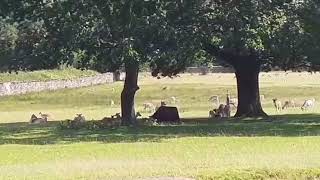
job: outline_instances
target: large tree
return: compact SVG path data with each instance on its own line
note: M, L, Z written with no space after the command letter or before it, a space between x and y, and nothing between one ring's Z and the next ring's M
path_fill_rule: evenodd
M320 16L320 1L317 1L309 0L305 2L305 6L302 10L301 15L305 26L304 30L305 30L308 36L308 43L306 47L305 45L306 54L307 52L307 57L306 61L308 62L309 67L308 67L310 71L319 70L320 68Z
M277 32L281 27L284 22L285 15L281 10L281 6L279 7L267 1L262 1L250 0L248 1L229 1L225 3L220 3L208 4L207 7L214 7L213 11L216 11L213 16L209 15L208 18L209 26L204 25L205 33L208 28L211 35L204 43L204 46L207 52L229 63L235 70L237 81L238 97L239 103L235 117L245 116L250 117L263 116L267 116L263 110L261 105L259 91L259 74L261 66L264 62L266 56L268 56L268 47L270 40Z
M125 69L126 75L123 90L121 94L121 103L122 125L134 125L136 122L134 101L136 92L139 90L138 81L139 66L146 63L150 64L154 75L161 73L161 75L168 76L175 74L182 70L186 63L179 62L186 62L186 58L182 58L179 53L182 46L177 45L182 41L176 39L177 33L176 29L169 27L165 21L165 6L162 2L156 1L144 1L140 0L124 1L113 0L108 2L102 1L75 2L71 5L73 8L75 18L80 17L78 21L80 26L80 31L76 32L76 38L73 44L80 50L84 50L87 56L82 63L85 67L89 66L100 71L115 70L121 68Z
M126 77L121 97L122 125L134 125L136 121L134 105L134 100L136 92L139 88L138 83L138 78L139 66L146 63L150 64L154 75L170 76L178 73L184 68L187 57L186 54L182 54L184 46L181 40L177 38L179 34L177 29L171 27L166 21L166 11L169 4L165 2L137 0L124 1L120 0L98 1L59 0L57 1L44 1L40 2L30 1L24 1L14 2L9 1L3 2L0 11L0 15L4 17L8 15L12 16L14 21L18 23L19 37L18 44L15 50L15 57L10 58L11 68L15 70L30 70L50 68L54 68L62 63L71 64L79 68L86 68L95 69L101 72L117 70L123 68L126 73Z
M226 62L234 68L237 80L238 98L239 102L237 111L235 116L240 117L244 116L249 117L268 116L263 110L261 105L259 91L259 74L262 67L266 67L270 68L278 66L286 70L295 68L295 67L308 64L309 61L306 48L315 49L310 42L309 34L305 30L306 27L302 17L306 10L306 4L301 1L284 1L280 0L276 1L263 1L257 0L237 1L233 0L225 1L211 1L204 0L193 2L191 14L195 17L183 27L194 29L192 35L197 39L201 39L201 41L194 41L217 60L222 62Z

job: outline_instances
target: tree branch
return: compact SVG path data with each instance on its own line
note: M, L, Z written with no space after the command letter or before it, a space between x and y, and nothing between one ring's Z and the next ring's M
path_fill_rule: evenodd
M204 45L204 50L211 55L216 57L217 59L221 59L221 60L226 62L231 65L234 66L236 65L236 60L235 62L236 56L231 52L227 52L227 50L222 50L219 48L211 44L207 43L205 44Z

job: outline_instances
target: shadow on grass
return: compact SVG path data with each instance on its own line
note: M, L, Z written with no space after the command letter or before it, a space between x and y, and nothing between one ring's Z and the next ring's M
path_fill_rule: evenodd
M141 126L134 128L123 127L113 130L109 129L101 130L88 130L84 129L78 130L62 130L57 128L58 122L50 122L45 125L30 125L24 122L14 123L6 123L0 124L0 144L27 144L34 145L57 144L66 143L89 142L117 143L126 142L160 142L164 139L186 137L204 137L227 136L242 136L246 137L259 136L281 136L285 137L306 136L320 136L320 115L316 114L293 114L291 115L284 115L272 116L268 119L240 119L218 120L210 120L203 118L183 119L183 125L159 126Z

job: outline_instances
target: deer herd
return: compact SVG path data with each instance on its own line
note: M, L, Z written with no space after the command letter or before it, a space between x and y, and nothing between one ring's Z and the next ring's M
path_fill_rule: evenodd
M210 101L215 105L219 105L218 108L209 111L209 116L210 118L215 117L230 117L230 113L232 108L237 108L238 100L237 98L231 98L228 92L227 94L227 100L226 104L220 104L219 97L220 96L215 95L210 97L209 100ZM302 105L297 104L293 99L282 101L276 98L273 98L272 101L276 111L279 112L283 110L291 108L295 109L299 106L302 111L306 111L314 108L316 102L315 98L307 99L303 101ZM265 100L265 96L264 95L260 95L260 101L264 101Z
M286 100L282 105L282 101L276 98L273 99L273 104L277 112L279 112L286 109L291 108L296 108L297 106L297 105L295 101L293 100ZM302 105L300 106L298 106L302 111L307 111L305 110L313 109L315 106L316 101L315 98L310 98L312 99L308 99L304 100Z
M231 116L231 111L237 108L238 103L238 99L236 97L232 97L227 90L226 104L220 103L220 98L217 94L212 96L207 100L212 103L215 108L209 111L209 118L221 117L222 118ZM296 101L292 99L286 100L281 101L281 100L277 98L273 98L272 101L276 111L279 112L290 108L295 109L299 106L302 111L306 111L314 108L316 102L315 98L311 98L300 102L300 104L296 102ZM154 113L161 107L166 106L166 101L161 100L159 105L156 106L153 102L147 102L143 103L143 112ZM49 118L53 119L50 114L40 113L38 118L34 113L31 117L29 123L32 124L38 124L47 123ZM116 124L120 124L121 119L120 112L110 117L104 117L101 121L105 122L104 123L113 125ZM76 114L76 115L73 121L75 123L82 123L86 121L82 114ZM176 104L179 101L177 97L173 96L166 100L172 104ZM260 100L261 102L265 101L265 96L260 94ZM136 118L137 117L141 116L140 112L137 112ZM110 105L113 106L114 102L112 99Z

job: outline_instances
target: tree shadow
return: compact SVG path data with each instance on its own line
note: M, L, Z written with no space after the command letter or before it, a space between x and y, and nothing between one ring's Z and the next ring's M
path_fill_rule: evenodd
M62 130L58 128L58 122L50 122L44 125L31 125L25 122L11 123L6 123L0 124L0 144L14 144L35 145L58 144L66 143L89 142L114 143L121 143L125 142L129 143L140 142L160 142L165 139L187 137L209 137L232 136L246 137L259 136L279 136L286 137L309 136L320 136L320 115L316 114L293 114L291 115L282 115L272 116L267 119L238 119L234 118L228 119L214 119L210 120L206 118L201 118L183 119L182 125L166 125L129 127L121 127L117 129L89 130L85 129L75 130Z

